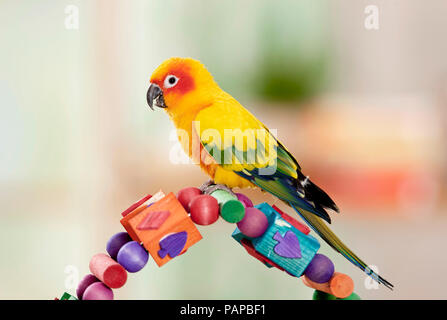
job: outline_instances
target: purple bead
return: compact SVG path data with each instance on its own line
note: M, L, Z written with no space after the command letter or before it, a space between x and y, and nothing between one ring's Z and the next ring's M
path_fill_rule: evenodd
M87 287L83 295L83 300L113 300L114 296L112 289L111 289L105 285L101 282L96 282Z
M334 273L335 270L333 262L329 258L322 254L316 254L303 273L312 281L318 283L325 283L329 281Z
M261 236L267 229L269 224L266 216L263 212L256 208L252 207L247 207L245 210L245 215L243 219L236 224L239 229L245 236L253 238Z
M135 241L131 241L122 246L118 253L117 258L117 262L124 267L127 271L132 273L137 272L143 268L146 264L149 258L148 253L139 243Z
M251 200L245 195L241 193L235 193L235 196L236 194L238 200L247 208L248 207L253 207L253 204Z
M89 274L85 276L84 277L81 281L80 281L76 290L76 293L79 300L82 300L82 297L85 291L92 283L98 282L101 281L94 276L95 275Z
M106 248L106 249L108 253L112 259L116 260L119 251L123 245L133 240L131 238L126 232L121 232L112 236L107 243Z

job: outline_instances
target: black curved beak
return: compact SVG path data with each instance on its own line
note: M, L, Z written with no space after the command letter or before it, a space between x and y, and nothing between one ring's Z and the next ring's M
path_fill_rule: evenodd
M154 110L153 106L159 107L162 108L166 108L162 90L161 89L157 84L151 83L151 84L147 92L147 100L149 107L153 110Z

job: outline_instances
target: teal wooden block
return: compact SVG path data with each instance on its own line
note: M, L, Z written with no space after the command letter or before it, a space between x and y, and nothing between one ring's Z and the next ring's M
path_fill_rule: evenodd
M266 232L260 237L253 239L252 243L256 250L270 260L277 264L290 274L299 277L304 271L317 252L320 247L319 243L313 236L306 235L294 227L281 217L272 207L265 203L260 203L262 204L255 206L267 215L269 222L269 226Z

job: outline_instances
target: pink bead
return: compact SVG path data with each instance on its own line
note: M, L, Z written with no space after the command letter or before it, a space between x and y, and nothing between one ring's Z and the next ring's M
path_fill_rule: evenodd
M247 207L245 211L245 216L241 221L236 224L239 229L245 236L253 238L261 236L267 230L268 226L268 220L265 214L261 211L256 208L252 207Z
M83 300L113 300L114 296L113 291L108 287L101 282L96 282L92 284L85 290L82 301Z
M79 283L76 292L77 296L79 300L82 300L83 295L85 291L92 283L98 282L101 281L94 276L95 275L89 274L85 276L84 277Z
M243 207L253 207L253 204L251 200L245 195L241 193L235 193L235 194L240 202L245 206Z

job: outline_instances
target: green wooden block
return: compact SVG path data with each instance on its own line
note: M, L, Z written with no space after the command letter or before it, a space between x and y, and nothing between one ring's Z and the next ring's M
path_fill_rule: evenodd
M65 291L60 299L61 300L78 300L77 298L73 296L66 292Z
M313 294L313 300L336 300L337 298L333 295L317 290L315 290Z
M354 291L351 295L345 298L337 298L337 300L361 300L361 299Z

